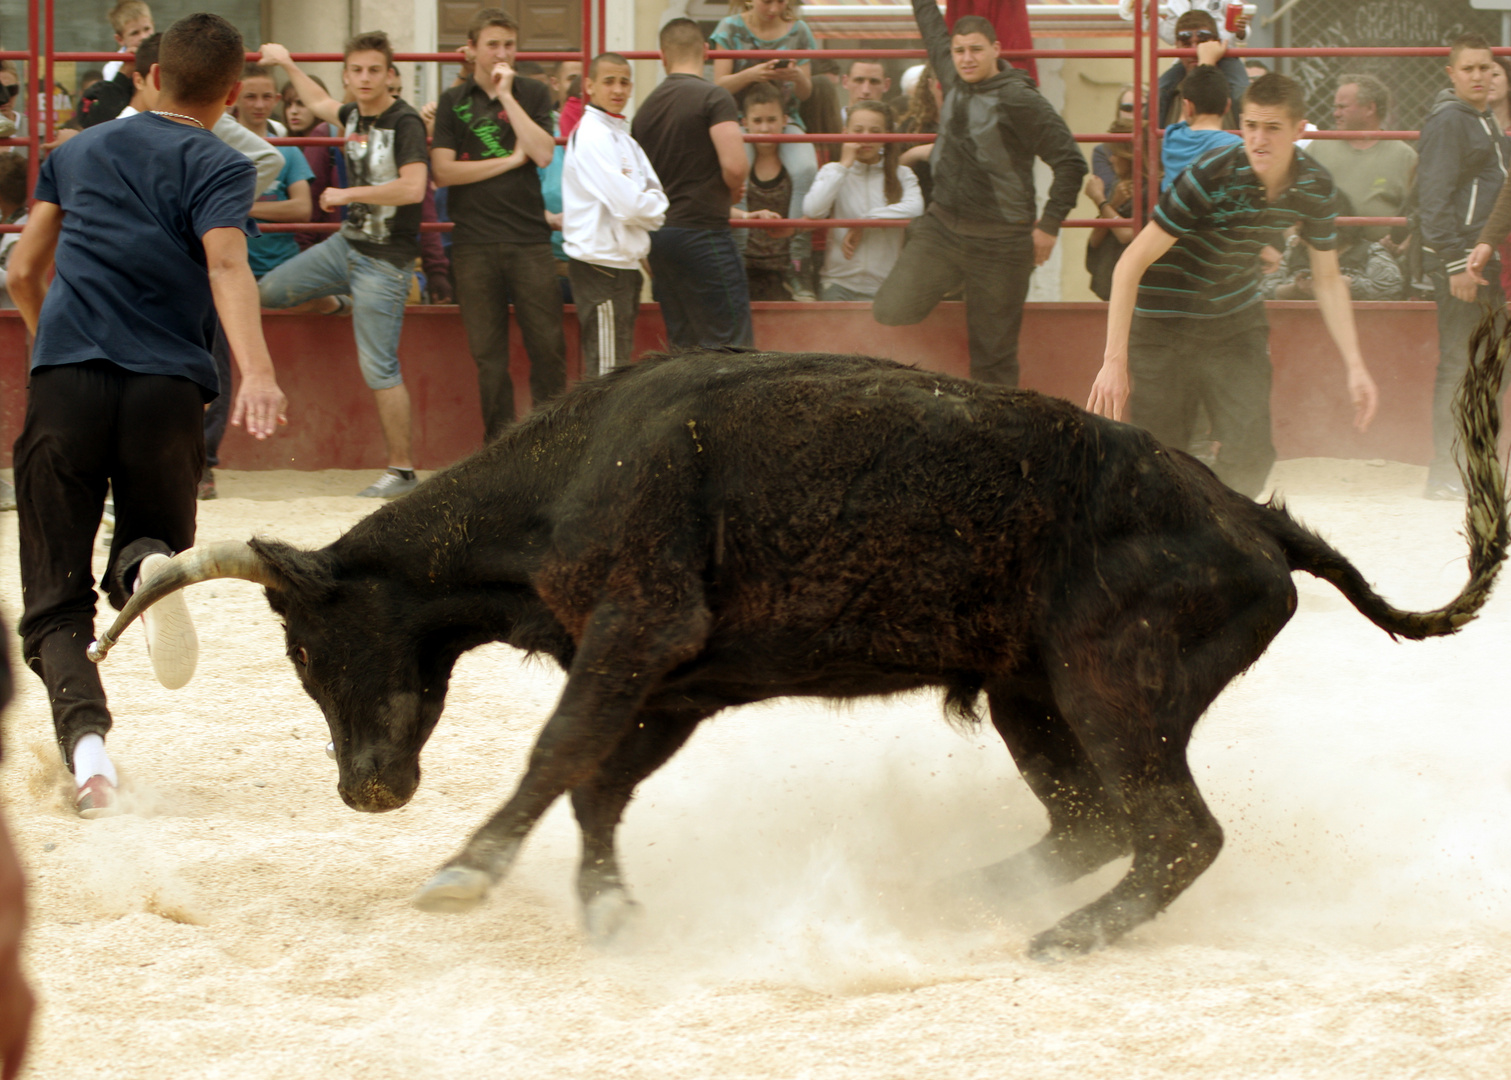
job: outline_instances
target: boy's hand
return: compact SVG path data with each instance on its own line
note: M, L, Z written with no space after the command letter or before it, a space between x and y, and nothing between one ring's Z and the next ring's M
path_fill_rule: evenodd
M1227 47L1225 43L1219 40L1198 43L1196 47L1196 58L1198 66L1214 66L1226 55Z
M1096 377L1086 406L1087 410L1114 420L1122 420L1125 406L1130 392L1126 358L1107 357Z
M1046 233L1035 227L1032 231L1032 237L1034 253L1034 266L1041 266L1051 257L1058 236Z
M328 188L321 191L320 206L322 210L331 210L341 206L348 205L352 200L349 196L349 189Z
M1482 275L1494 252L1490 244L1477 244L1471 252L1466 265L1466 272L1472 275L1479 285L1489 284Z
M860 228L851 228L846 234L841 246L842 254L846 260L852 260L863 237L864 230Z
M272 43L265 43L260 47L261 63L280 66L289 66L293 64L292 58L287 48L280 44Z
M277 426L286 425L287 400L270 371L267 375L244 376L237 392L230 421L232 425L245 427L246 431L259 441L275 433Z
M512 85L515 75L514 69L505 61L498 61L487 75L495 97L501 98L512 91Z
M1472 303L1477 299L1479 286L1483 281L1472 271L1467 270L1461 273L1449 275L1450 292L1457 299L1466 303Z

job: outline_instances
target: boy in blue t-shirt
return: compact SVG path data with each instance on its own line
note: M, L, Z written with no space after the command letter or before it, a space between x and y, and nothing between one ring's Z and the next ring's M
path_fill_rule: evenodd
M102 741L113 724L97 668L86 656L95 614L91 553L108 482L115 492L116 528L102 581L117 610L137 587L163 572L172 554L194 544L197 481L205 459L201 409L219 390L211 349L218 315L242 373L230 421L260 439L273 433L286 407L261 330L256 284L247 263L246 238L257 230L248 217L257 173L249 160L209 131L234 95L245 52L236 27L217 15L197 14L179 21L165 34L149 76L162 93L152 111L86 130L53 153L41 166L31 216L12 257L9 285L34 339L25 423L14 449L24 610L20 625L25 660L47 685L59 747L77 782L76 810L88 818L116 811L116 774ZM182 686L194 672L198 641L181 602L144 619L153 670L166 687Z
M1229 108L1228 82L1214 66L1200 65L1192 69L1181 84L1182 120L1167 128L1163 137L1161 157L1162 172L1161 192L1167 191L1181 171L1209 150L1242 143L1241 137L1223 128L1223 119Z

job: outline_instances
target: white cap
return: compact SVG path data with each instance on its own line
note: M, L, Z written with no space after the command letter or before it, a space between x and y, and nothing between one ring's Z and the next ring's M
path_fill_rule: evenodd
M906 69L900 79L901 92L904 97L911 97L925 68L925 64L916 64Z

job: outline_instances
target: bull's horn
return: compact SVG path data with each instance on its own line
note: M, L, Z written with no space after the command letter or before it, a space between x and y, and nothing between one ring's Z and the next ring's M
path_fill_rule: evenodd
M189 549L176 555L148 584L134 592L111 626L87 651L89 658L98 664L113 646L126 627L149 606L173 592L195 583L216 578L237 578L275 589L281 587L282 581L267 563L244 541L225 541Z

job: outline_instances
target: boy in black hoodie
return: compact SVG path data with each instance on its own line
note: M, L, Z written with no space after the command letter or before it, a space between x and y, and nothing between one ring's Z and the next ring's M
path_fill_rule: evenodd
M873 316L883 325L908 325L922 321L944 296L964 285L972 378L1015 387L1018 380L1017 339L1032 269L1051 257L1061 223L1076 202L1087 165L1068 128L1024 72L999 65L1000 49L992 23L979 16L963 16L949 32L934 0L913 0L915 17L944 93L937 138L929 161L934 179L933 203L908 229L907 244L874 301ZM1033 164L1036 156L1049 165L1055 175L1043 213L1036 221Z
M1459 498L1464 494L1452 456L1453 427L1450 406L1468 363L1468 342L1485 306L1501 312L1505 305L1497 266L1481 280L1466 264L1506 177L1511 145L1487 109L1494 60L1488 42L1472 33L1453 40L1446 70L1453 88L1442 92L1420 131L1417 188L1424 267L1431 275L1435 286L1440 357L1432 401L1434 454L1424 495L1428 498Z

